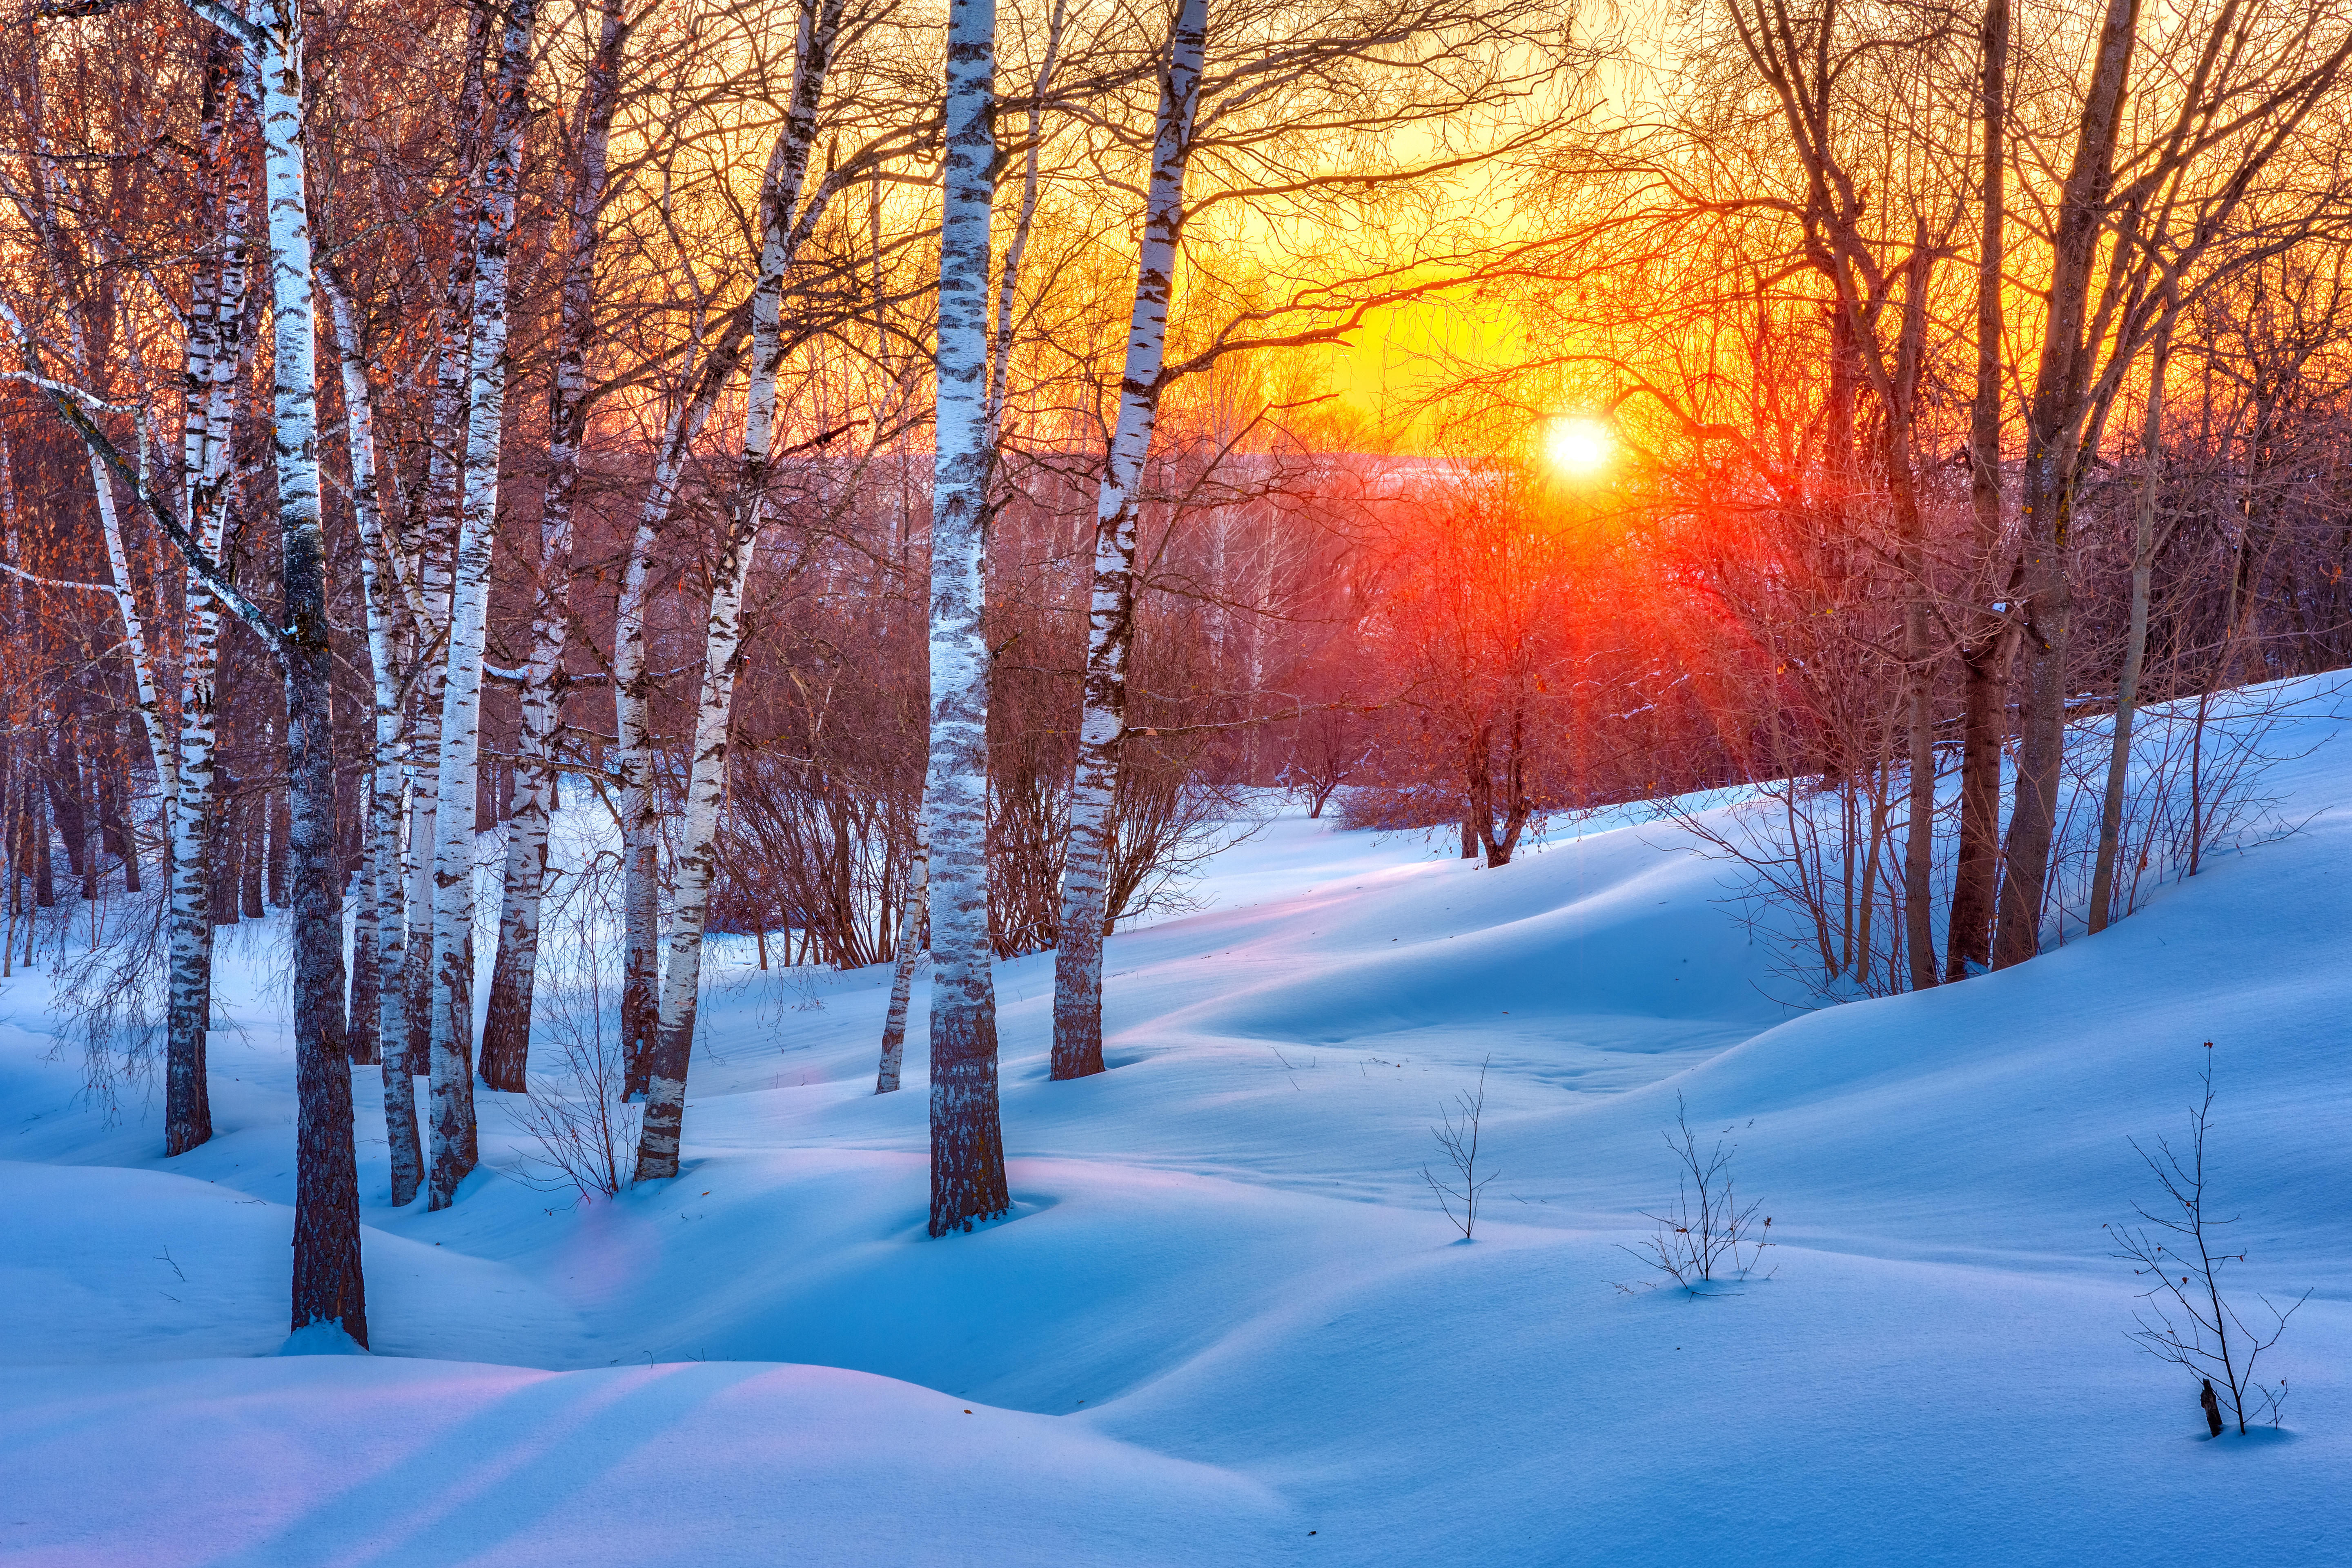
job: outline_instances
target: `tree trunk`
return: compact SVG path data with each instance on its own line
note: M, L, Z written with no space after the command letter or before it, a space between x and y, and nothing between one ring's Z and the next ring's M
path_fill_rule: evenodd
M1932 866L1935 807L1934 693L1938 658L1930 634L1931 593L1926 523L1917 491L1917 454L1913 436L1917 388L1927 352L1927 295L1932 255L1924 218L1916 221L1913 251L1905 274L1904 310L1893 388L1895 410L1885 422L1900 534L1898 551L1905 580L1904 641L1907 752L1906 827L1903 860L1903 931L1912 990L1925 990L1937 984L1933 932ZM1899 977L1890 969L1890 984Z
M337 863L326 558L318 486L311 247L307 223L302 116L302 11L298 0L268 0L263 9L262 114L269 206L275 335L274 431L281 540L288 760L292 795L293 993L298 1086L297 1184L290 1327L334 1323L362 1347L367 1343L349 1065L342 1029L341 873Z
M747 394L744 445L725 548L714 567L707 619L704 674L692 747L686 813L676 865L676 897L654 1056L650 1063L635 1181L667 1179L677 1174L684 1096L698 1005L704 923L713 874L716 831L727 785L727 742L742 643L741 604L762 524L772 463L780 371L784 351L781 312L784 280L800 241L831 193L822 188L802 211L802 194L843 8L843 0L801 0L792 100L762 184L761 266L751 300L751 363Z
M212 1136L206 1059L214 931L211 878L215 807L216 678L222 605L194 564L185 568L178 735L168 837L170 923L166 1017L165 1153L173 1156L202 1144ZM208 55L207 88L221 135L221 251L216 285L209 290L210 315L192 319L185 383L189 403L184 447L192 454L183 494L187 530L206 553L217 559L228 522L233 437L242 397L243 331L251 280L251 174L248 162L226 146L226 125L236 117L237 71L226 46Z
M593 286L599 227L608 181L608 149L626 36L619 0L600 0L600 35L583 91L576 165L571 178L569 233L550 416L549 466L541 527L541 562L530 657L523 693L519 788L509 835L498 950L483 1034L480 1069L485 1082L502 1090L521 1091L526 1086L550 816L555 805L555 750L569 626L573 510L588 401L585 353L594 331Z
M935 1237L1003 1215L1009 1207L997 1086L997 1037L988 916L986 721L989 659L983 635L982 524L993 467L986 405L990 229L996 154L992 127L993 7L984 0L950 0L939 308L930 615L930 725L925 801L931 864L933 975L930 1027L931 1235Z
M373 855L364 859L354 886L355 907L346 1016L346 1041L353 1065L377 1065L380 1061L381 959L379 945L380 888ZM373 820L372 773L361 801L363 819Z
M486 637L507 377L509 249L515 223L527 79L531 63L536 0L516 0L506 10L478 209L474 226L474 294L460 524L452 571L451 613L441 718L434 851L434 959L430 1069L433 1141L428 1206L446 1208L478 1159L472 1079L475 806L483 648Z
M423 515L416 560L419 655L424 660L414 680L407 776L410 816L405 879L407 928L400 996L410 1067L420 1075L429 1070L432 1053L436 953L436 853L440 836L439 784L446 662L423 655L425 647L450 629L454 561L462 500L462 448L466 439L477 259L474 242L482 193L480 106L493 7L472 7L455 121L453 159L465 182L451 215L453 242L442 307L425 487L413 502Z
M236 886L242 919L260 921L268 914L264 896L265 869L269 850L266 835L271 815L273 791L265 790L241 798L237 804L237 834ZM278 750L277 736L265 730L265 744L271 751Z
M2144 666L2154 556L2157 549L2156 512L2162 482L2161 440L2164 390L2174 319L2170 301L2154 341L2142 436L2142 473L2136 508L2128 629L2117 691L2087 921L2090 934L2101 932L2113 919L2114 883L2138 690Z
M750 528L736 530L716 568L708 621L705 677L698 706L686 814L676 867L676 900L662 996L656 1051L651 1062L634 1181L667 1179L677 1174L685 1088L698 999L699 966L718 818L725 795L727 740L741 638L740 604L758 536L758 500L754 498ZM768 382L768 417L772 417L774 394L772 361ZM753 422L765 425L754 391Z
M1184 218L1183 184L1192 148L1206 25L1206 0L1181 0L1171 32L1156 122L1153 169L1148 191L1118 419L1098 493L1095 565L1079 749L1072 790L1060 915L1057 921L1052 1079L1068 1079L1102 1072L1101 964L1106 929L1115 798L1127 726L1127 665L1134 631L1139 483L1157 423L1171 300Z
M2052 241L2052 270L2045 330L2028 421L2022 508L2025 668L2021 684L2018 780L2006 842L1993 964L2000 968L2024 961L2038 952L2064 743L2067 648L2071 614L2070 529L2084 382L2086 303L2102 233L2137 17L2136 0L2108 0L2073 162Z
M290 803L287 791L274 788L268 796L268 847L266 866L266 898L268 905L283 908L289 903L289 862L287 848L290 834Z
M337 338L344 405L354 515L361 540L361 569L372 677L373 733L368 791L369 885L372 892L373 972L353 990L354 1018L369 1003L383 1083L392 1202L399 1207L412 1201L422 1180L422 1156L415 1099L415 1061L409 1048L404 994L407 941L403 824L406 748L401 707L402 667L394 634L399 544L385 528L374 437L373 400L356 310L331 266L320 270Z
M928 849L919 820L916 843L906 896L902 904L890 999L883 1035L876 1093L894 1092L901 1087L904 1044L913 977L923 946L928 918Z
M620 1014L625 1095L644 1094L659 1025L655 986L659 891L656 850L657 824L648 720L652 686L646 662L645 621L654 549L676 503L688 456L740 359L751 329L748 310L732 315L707 353L695 389L673 412L631 544L616 606L613 661L624 894L624 968Z
M2011 638L2006 611L1991 609L1983 602L2001 592L1998 563L2002 529L2000 438L2003 390L2000 353L2002 264L2005 243L2007 72L2011 27L2009 0L1988 0L1981 32L1979 204L1980 220L1976 279L1976 378L1970 415L1971 605L1965 610L1960 641L1962 743L1958 833L1947 940L1945 979L1957 982L1989 968L1993 910L1998 883L2002 749Z

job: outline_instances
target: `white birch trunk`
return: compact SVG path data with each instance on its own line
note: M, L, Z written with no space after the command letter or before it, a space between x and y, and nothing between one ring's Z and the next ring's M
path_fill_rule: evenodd
M184 569L178 721L168 843L169 929L165 1139L167 1155L196 1147L211 1136L206 1052L211 1005L212 924L208 874L216 731L215 682L223 607L193 563ZM194 452L183 491L186 528L206 555L218 559L231 506L231 449L244 381L244 330L251 279L250 165L225 143L219 254L210 316L191 323L184 451ZM225 48L216 62L222 121L234 123L238 93L253 82L250 69L237 69Z
M335 786L331 723L327 571L317 458L313 272L305 178L302 0L266 0L247 48L261 82L261 120L268 205L274 333L273 438L282 549L283 632L279 645L287 679L287 767L291 784L290 867L293 898L293 1011L297 1054L297 1173L290 1323L294 1330L332 1321L362 1347L366 1341L350 1068L344 1038L340 869L335 861Z
M153 653L149 645L144 622L134 597L112 481L99 453L89 453L90 468L112 580L112 595L122 620L133 675L136 708L154 760L162 813L169 834L178 792L176 761L155 675ZM126 851L136 856L136 842L127 842Z
M491 7L472 9L454 132L456 161L467 183L451 221L454 238L443 303L425 482L420 500L425 517L417 553L420 646L446 634L451 619L452 574L462 487L461 446L469 425L467 410L476 277L474 231L478 225L483 172L478 162L483 59L488 45ZM407 933L402 1005L412 1068L422 1071L430 1064L435 963L435 889L439 765L446 661L427 658L415 683L410 727Z
M470 354L461 521L453 563L451 612L441 716L434 851L434 952L430 1071L433 1142L428 1206L446 1208L478 1160L472 1080L472 931L475 910L473 829L482 657L486 635L506 384L509 248L515 220L526 80L530 64L536 0L516 0L506 14L480 205L475 226L474 336Z
M1183 184L1192 146L1206 31L1206 0L1182 0L1177 13L1164 74L1118 416L1098 494L1097 542L1080 745L1073 784L1061 911L1057 921L1052 1079L1066 1079L1101 1072L1101 954L1106 925L1113 804L1126 729L1126 666L1133 634L1139 483L1151 444L1161 391L1167 321L1184 216Z
M550 417L549 468L541 529L541 565L529 665L523 692L518 799L509 832L498 950L481 1047L481 1076L491 1088L519 1091L525 1088L549 829L556 786L555 739L561 718L561 690L570 620L572 518L587 405L586 351L594 329L593 296L599 219L607 194L609 143L625 37L620 0L603 0L600 37L583 92L578 159L570 193L570 227Z
M901 1086L905 1038L914 973L924 946L928 914L928 847L919 820L908 889L902 905L890 999L886 1018L877 1082L876 1094L898 1091Z
M750 326L747 314L731 319L706 356L696 388L672 413L630 547L616 605L614 641L615 742L624 879L624 972L621 1005L625 1095L644 1094L657 1037L656 950L658 913L657 822L654 799L648 714L652 686L646 664L645 623L654 548L667 524L682 483L685 464L740 354Z
M698 997L700 960L717 826L726 790L727 742L741 643L741 601L761 528L773 453L780 371L784 351L782 324L782 287L796 247L829 192L803 206L801 198L842 9L842 0L802 0L796 34L793 94L762 185L761 268L751 300L751 357L743 449L727 545L715 567L707 622L704 674L694 736L686 814L677 862L675 906L661 995L656 1056L649 1068L635 1181L664 1179L677 1175L685 1089Z
M367 379L364 351L352 302L328 268L320 269L337 339L345 410L353 508L362 546L361 561L367 638L372 665L373 734L367 834L375 962L378 978L377 1008L392 1200L396 1207L412 1201L422 1179L422 1159L403 996L405 942L401 832L405 748L390 564L399 544L385 532L378 488L372 392Z
M982 527L994 464L988 414L990 232L996 154L992 130L993 0L950 0L945 88L943 195L936 353L937 404L930 605L930 719L925 812L931 853L932 998L930 1015L931 1235L938 1236L1001 1215L1009 1208L998 1094L996 1023L989 934L986 839L988 656L983 633Z

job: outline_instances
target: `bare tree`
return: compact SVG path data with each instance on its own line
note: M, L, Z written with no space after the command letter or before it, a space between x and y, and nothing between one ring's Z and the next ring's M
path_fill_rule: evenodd
M1485 1080L1491 1058L1483 1062L1475 1089L1456 1095L1454 1109L1442 1110L1443 1121L1431 1131L1454 1174L1450 1181L1425 1164L1422 1169L1423 1177L1438 1199L1443 1211L1466 1240L1474 1239L1475 1223L1483 1191L1500 1173L1490 1170L1482 1176L1478 1169Z
M2156 1281L2140 1298L2148 1304L2135 1313L2138 1327L2126 1334L2142 1351L2183 1368L2199 1381L2211 1436L2221 1436L2223 1425L2214 1379L2241 1435L2266 1413L2275 1426L2287 1385L2265 1386L2255 1379L2258 1359L2279 1342L2289 1320L2312 1293L2308 1290L2282 1311L2258 1294L2269 1322L2252 1329L2220 1289L2221 1272L2230 1263L2245 1261L2245 1254L2221 1251L2221 1232L2237 1218L2214 1218L2209 1211L2206 1147L2214 1097L2211 1055L2200 1070L2201 1100L2191 1109L2189 1142L2181 1152L2158 1136L2153 1152L2131 1140L2164 1196L2157 1210L2133 1205L2140 1223L2106 1226L2118 1244L2116 1257L2132 1264L2137 1276Z
M1676 1200L1669 1210L1657 1214L1643 1211L1657 1228L1635 1247L1622 1247L1692 1295L1716 1281L1718 1271L1738 1281L1750 1277L1767 1246L1771 1218L1755 1222L1761 1202L1739 1203L1729 1167L1734 1151L1718 1140L1704 1151L1688 1122L1683 1097L1677 1094L1676 1129L1663 1135L1678 1163Z

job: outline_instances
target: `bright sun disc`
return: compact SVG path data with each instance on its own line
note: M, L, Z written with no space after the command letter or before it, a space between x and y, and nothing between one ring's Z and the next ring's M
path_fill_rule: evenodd
M1571 475L1590 475L1607 466L1613 446L1608 427L1598 420L1583 417L1562 417L1549 421L1546 436L1546 449L1552 465Z

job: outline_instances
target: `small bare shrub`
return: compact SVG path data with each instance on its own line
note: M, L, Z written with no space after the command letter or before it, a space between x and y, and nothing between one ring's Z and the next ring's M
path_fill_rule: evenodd
M2133 1264L2135 1274L2156 1281L2141 1297L2147 1305L2134 1313L2138 1328L2126 1332L2140 1350L2184 1369L2201 1384L2200 1399L2212 1436L2221 1436L2224 1427L2223 1400L2242 1436L2251 1421L2266 1418L2276 1428L2287 1387L2284 1378L2273 1387L2255 1382L2255 1363L2281 1339L2287 1322L2311 1295L2308 1290L2282 1312L2266 1297L2256 1295L2271 1323L2253 1329L2219 1289L2220 1273L2229 1262L2244 1262L2246 1254L2219 1251L2216 1233L2237 1220L2210 1218L2207 1206L2206 1144L2213 1100L2212 1057L2207 1057L2201 1076L2202 1098L2191 1111L2189 1142L2180 1152L2158 1136L2154 1152L2131 1140L2164 1194L2156 1212L2134 1204L2140 1223L2106 1226L2121 1247L2116 1257Z
M604 983L586 903L577 908L567 952L556 955L543 946L539 1015L545 1044L552 1044L563 1065L552 1073L532 1073L527 1095L512 1110L519 1125L536 1143L539 1152L523 1160L526 1179L550 1192L569 1186L582 1199L614 1195L630 1181L643 1107L626 1100L624 1041L616 1026L607 1028Z
M1482 1066L1475 1092L1456 1095L1454 1110L1442 1110L1443 1124L1431 1130L1455 1176L1452 1184L1437 1176L1428 1164L1422 1167L1424 1179L1438 1197L1443 1210L1466 1240L1473 1238L1476 1212L1484 1187L1491 1183L1499 1173L1478 1173L1480 1123L1483 1112L1484 1082L1491 1057Z
M1676 1202L1666 1214L1643 1213L1657 1228L1638 1246L1621 1247L1691 1295L1723 1279L1744 1281L1752 1275L1769 1241L1769 1217L1756 1221L1761 1202L1739 1203L1729 1165L1736 1148L1718 1141L1703 1152L1686 1118L1686 1107L1678 1093L1676 1131L1662 1134L1679 1163ZM1641 1287L1621 1284L1618 1289L1630 1292ZM1654 1289L1665 1280L1653 1280L1646 1287Z

